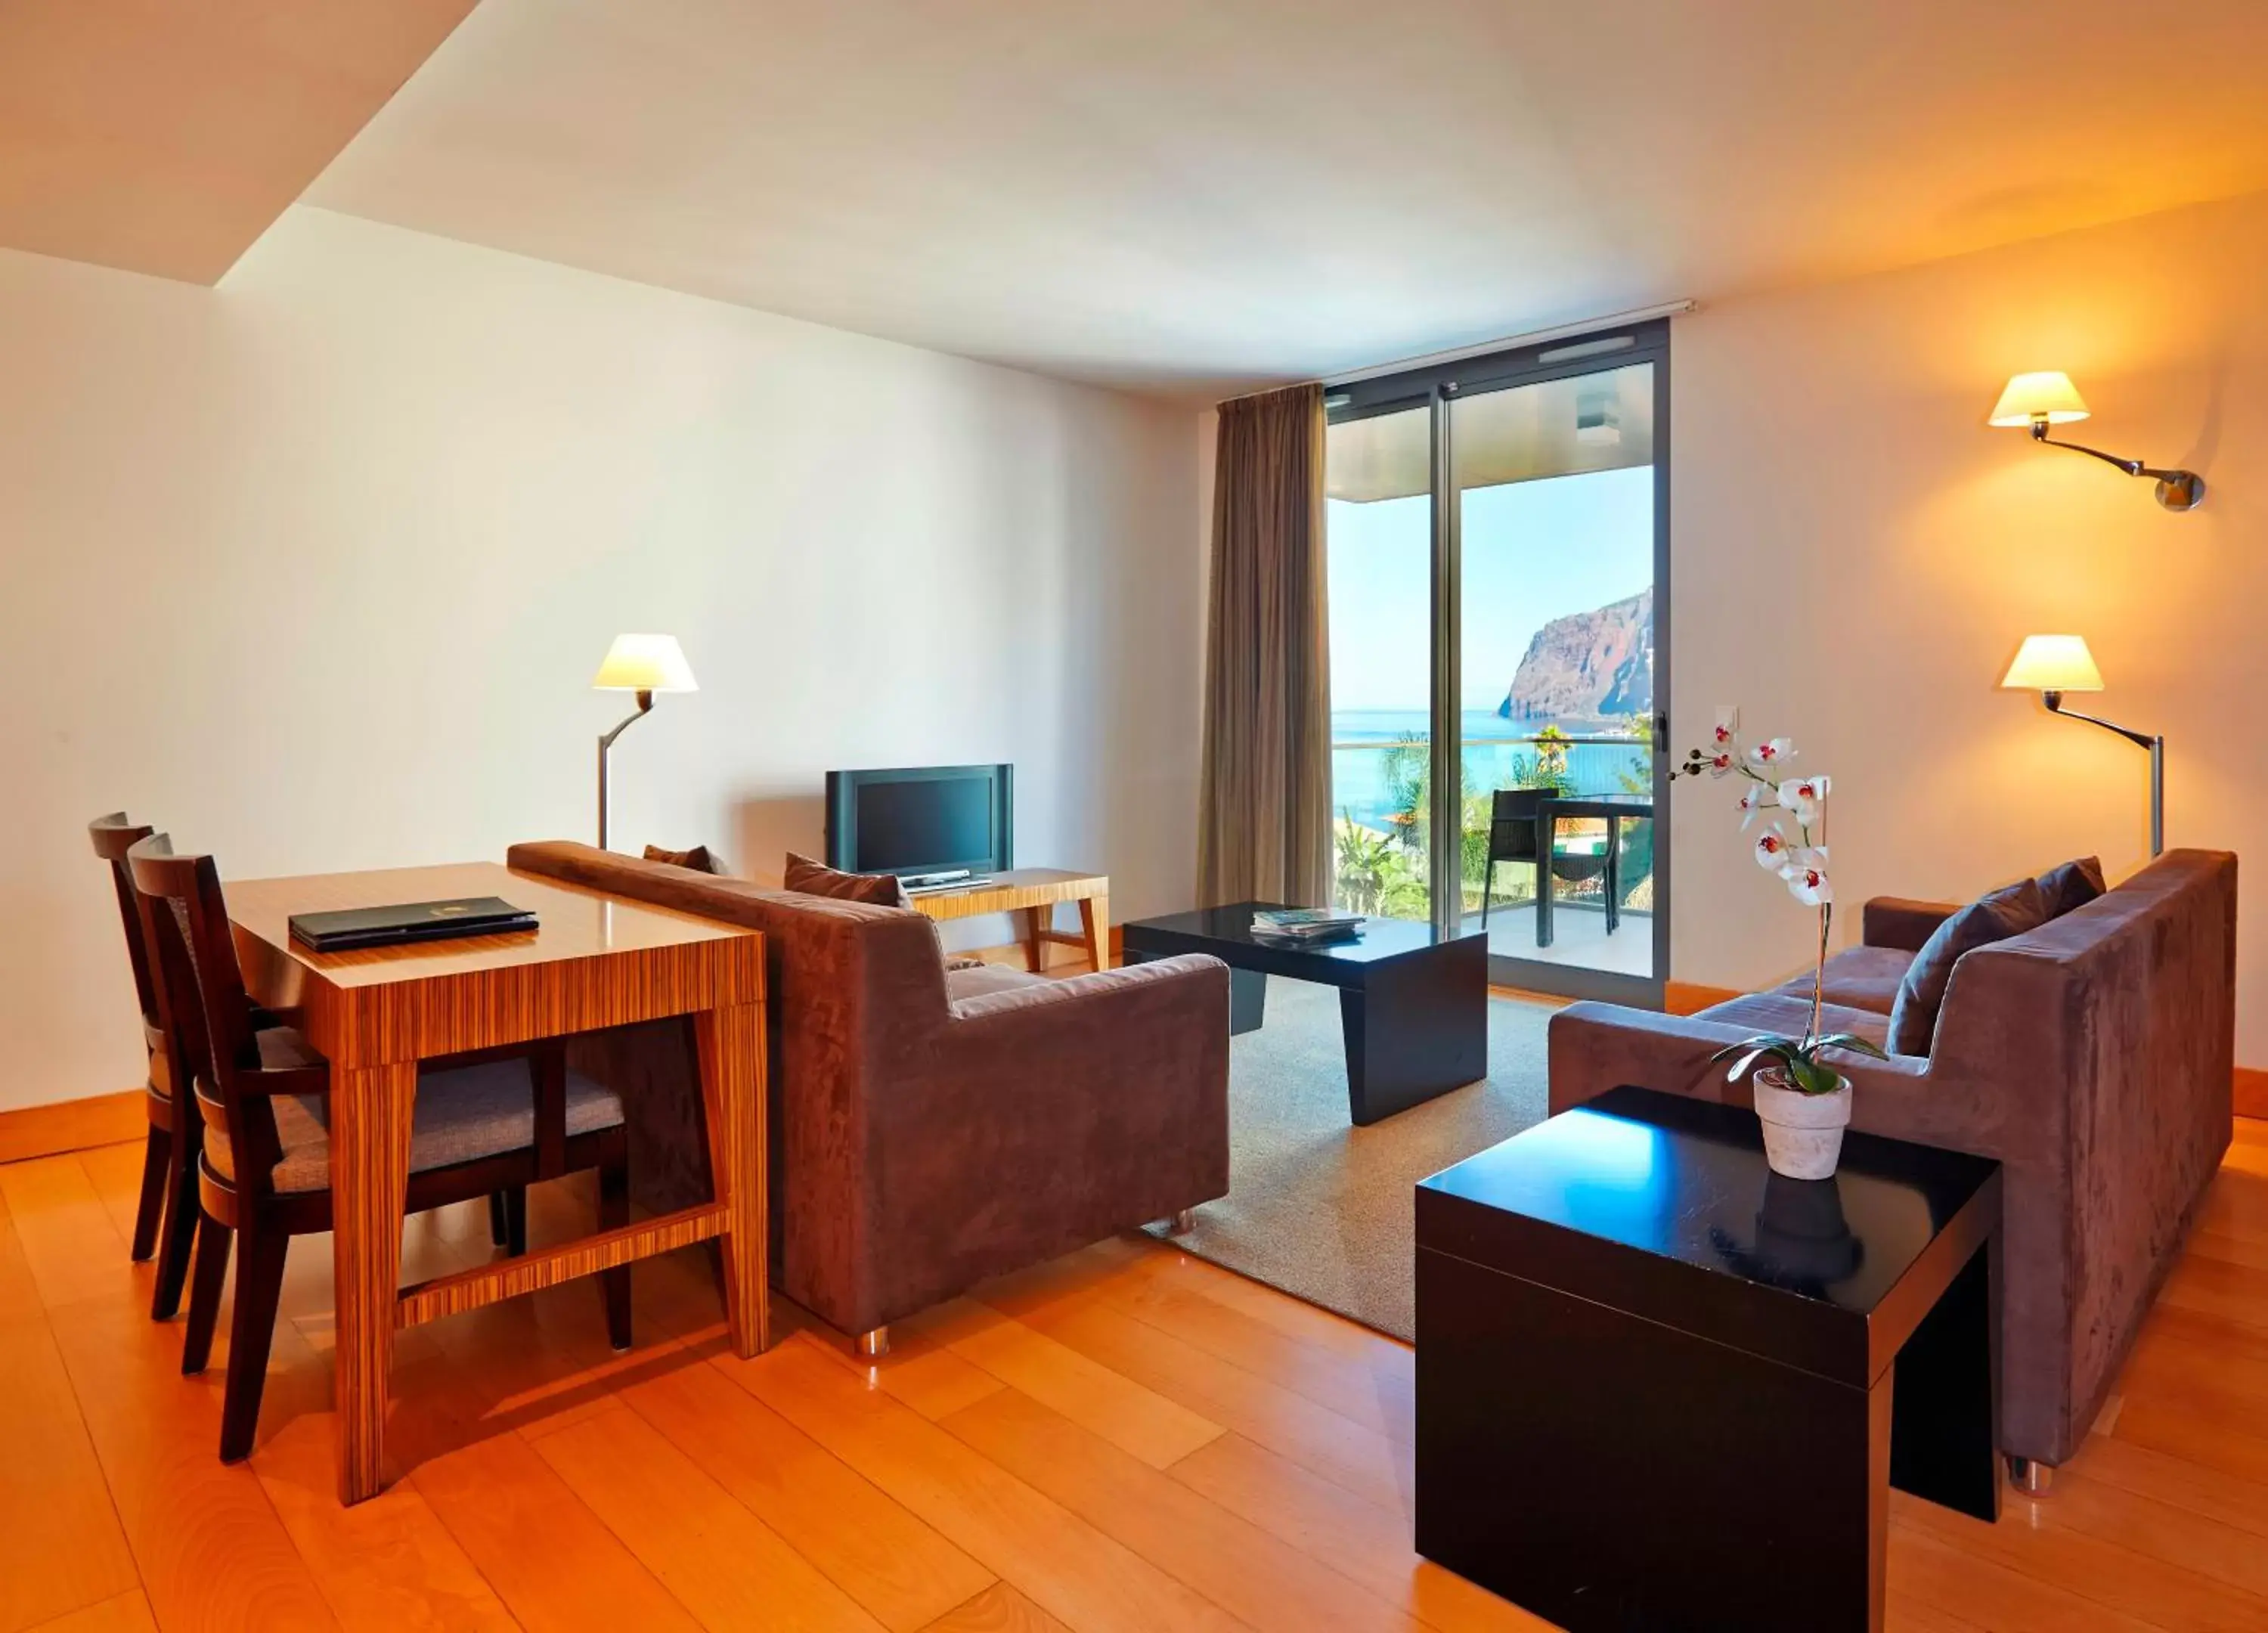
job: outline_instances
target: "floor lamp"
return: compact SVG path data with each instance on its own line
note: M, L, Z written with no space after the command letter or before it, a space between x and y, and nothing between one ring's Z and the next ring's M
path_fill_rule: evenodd
M2066 692L2101 692L2104 681L2082 636L2069 635L2035 635L2027 636L2000 685L2006 689L2038 690L2048 710L2102 727L2146 749L2150 756L2150 846L2153 857L2164 850L2164 739L2063 707Z
M593 683L593 689L634 692L637 710L598 739L598 846L605 850L608 842L608 754L613 743L622 732L652 710L655 692L694 692L698 687L677 641L671 635L623 634L615 637Z

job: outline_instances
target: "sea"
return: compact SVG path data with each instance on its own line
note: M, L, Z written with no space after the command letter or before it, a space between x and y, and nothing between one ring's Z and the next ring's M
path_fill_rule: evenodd
M1396 807L1387 774L1385 750L1406 737L1425 738L1431 730L1428 713L1422 710L1340 709L1332 712L1333 813L1380 831L1390 831L1389 815ZM1550 723L1570 737L1621 737L1628 726L1622 719L1510 720L1490 710L1467 710L1462 715L1461 733L1467 785L1475 791L1518 784L1518 761L1531 761L1536 749L1529 739ZM1645 741L1576 744L1568 748L1568 769L1578 793L1624 792L1619 773L1649 771L1651 750Z

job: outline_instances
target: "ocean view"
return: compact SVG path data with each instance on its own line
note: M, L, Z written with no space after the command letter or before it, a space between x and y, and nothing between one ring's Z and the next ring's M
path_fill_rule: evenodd
M1395 799L1388 780L1385 751L1406 737L1425 738L1430 732L1426 710L1347 709L1332 711L1333 810L1365 827L1388 832ZM1550 724L1572 738L1617 736L1626 728L1624 719L1510 720L1492 710L1468 709L1460 717L1468 785L1476 791L1517 784L1516 761L1531 761L1536 749L1530 739ZM1624 792L1623 772L1644 775L1650 767L1650 747L1641 739L1626 743L1576 743L1567 749L1568 771L1579 793Z

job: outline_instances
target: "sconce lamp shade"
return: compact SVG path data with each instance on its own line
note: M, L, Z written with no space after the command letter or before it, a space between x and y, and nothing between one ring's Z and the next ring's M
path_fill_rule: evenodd
M593 683L593 689L657 692L692 692L697 690L696 681L675 637L667 635L631 633L616 636Z
M2019 373L2009 379L1988 421L1994 427L2027 427L2037 422L2058 425L2084 420L2090 413L2068 376L2059 371Z
M2027 636L2001 684L2003 688L2044 692L2098 692L2103 689L2102 678L2083 637L2073 635L2034 635Z

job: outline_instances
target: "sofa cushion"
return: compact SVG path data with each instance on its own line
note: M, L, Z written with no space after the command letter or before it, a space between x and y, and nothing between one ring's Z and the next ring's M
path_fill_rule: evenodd
M1893 947L1857 946L1835 955L1827 961L1822 991L1825 1004L1871 1011L1885 1018L1891 1014L1899 986L1913 959L1913 953ZM1808 971L1773 988L1773 992L1796 996L1808 1004L1814 980Z
M946 975L946 983L949 1000L954 1003L1025 986L1048 984L1047 978L1004 966L972 960L973 967L950 967Z
M686 850L672 850L648 843L642 853L644 860L683 867L696 872L722 876L727 872L720 859L713 856L705 844L696 845Z
M786 857L783 882L784 889L801 894L910 908L912 904L901 881L892 874L866 875L837 871L792 851Z
M1955 964L1965 953L2035 930L2049 920L2046 900L2037 879L2027 879L1984 896L1947 919L1916 955L1902 982L1891 1013L1889 1047L1894 1054L1925 1056L1930 1053L1937 1019Z
M1740 1028L1751 1033L1770 1033L1800 1038L1809 1020L1810 1004L1808 989L1800 997L1782 990L1743 995L1700 1011L1694 1019ZM1889 1027L1888 1018L1880 1012L1830 1003L1822 1004L1819 1024L1822 1033L1850 1032L1885 1048Z
M2088 857L2066 863L2039 876L2038 882L2043 897L2047 919L2051 920L2101 897L2106 892L2105 878L2099 858Z

